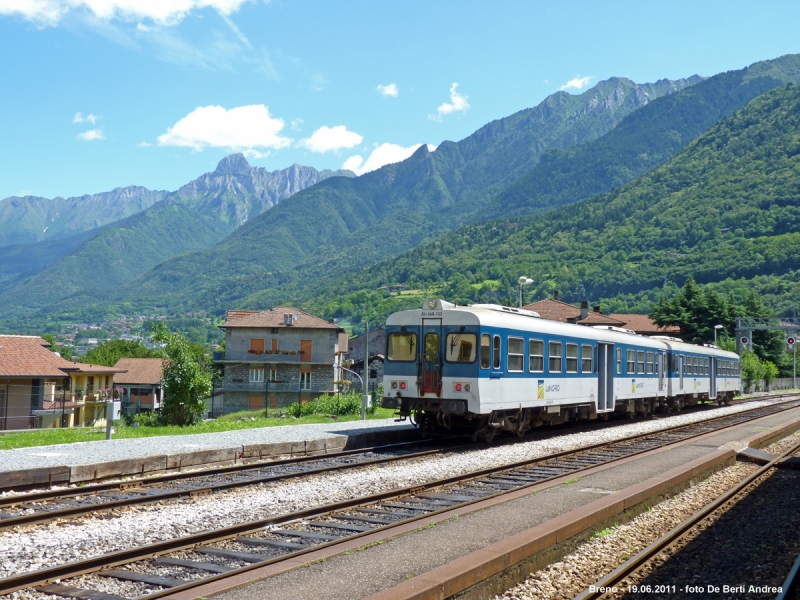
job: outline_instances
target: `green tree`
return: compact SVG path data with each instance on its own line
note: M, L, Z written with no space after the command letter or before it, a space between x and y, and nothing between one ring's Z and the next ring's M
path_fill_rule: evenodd
M57 347L56 340L54 335L50 333L46 333L41 335L42 339L48 342L50 346L50 350L55 353L57 353L66 360L73 360L73 355L68 346Z
M112 340L99 344L95 347L89 350L81 360L81 362L86 363L107 366L114 366L120 358L158 358L163 357L163 352L146 348L142 342L134 340Z
M755 383L759 381L764 377L763 364L755 353L751 351L746 351L742 354L741 369L745 391L750 391Z
M732 297L726 297L710 289L703 290L690 276L681 290L671 297L664 296L653 306L652 319L658 325L672 325L680 327L683 339L692 343L701 343L713 340L715 325L723 325L726 333L733 333L735 326L735 319L743 310L733 302Z
M155 341L166 343L165 353L167 360L163 370L162 381L165 396L162 408L162 415L168 423L182 426L194 424L207 409L205 401L212 393L212 378L210 370L210 360L204 350L202 355L198 355L197 345L190 342L179 332L171 332L162 324L158 327L153 329Z
M770 384L778 377L779 371L777 366L773 362L769 361L765 361L763 364L763 378L765 385L766 390L770 390Z

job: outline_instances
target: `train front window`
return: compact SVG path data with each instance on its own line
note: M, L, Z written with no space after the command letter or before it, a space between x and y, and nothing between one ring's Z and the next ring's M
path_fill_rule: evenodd
M562 344L559 342L549 342L548 347L549 354L548 371L551 373L561 373L562 369Z
M578 344L566 343L566 372L571 373L577 373L578 369Z
M489 369L491 364L491 336L488 334L482 334L481 337L480 364L481 369Z
M473 363L476 358L476 346L477 338L475 334L465 333L449 333L446 338L446 359L448 362L461 363Z
M544 343L540 340L529 340L529 366L530 372L539 373L543 372L544 368Z
M414 361L416 357L417 337L416 333L408 332L394 332L389 334L387 344L387 357L388 361L407 362Z
M524 339L519 338L508 337L508 346L507 367L508 371L513 371L520 372L524 370Z

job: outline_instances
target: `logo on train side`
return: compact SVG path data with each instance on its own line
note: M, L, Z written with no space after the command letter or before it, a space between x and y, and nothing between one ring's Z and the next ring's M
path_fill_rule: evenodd
M544 399L545 397L545 389L544 380L537 380L537 386L538 384L537 393L537 399Z
M631 388L632 393L635 393L636 391L636 380L634 379L632 379L632 390Z

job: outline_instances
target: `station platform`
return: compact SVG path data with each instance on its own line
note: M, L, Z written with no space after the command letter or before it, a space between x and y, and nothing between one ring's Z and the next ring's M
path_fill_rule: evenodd
M291 425L199 434L106 440L24 448L0 451L0 492L37 486L77 484L121 477L164 473L188 467L216 466L296 456L314 455L413 440L418 436L417 429L407 422L396 422L393 418L338 423Z
M318 600L362 599L379 600L410 599L489 598L515 584L513 572L523 579L531 571L558 560L595 531L630 520L662 500L734 462L737 451L747 447L760 448L800 429L800 407L717 433L711 433L666 448L653 450L606 466L595 467L572 478L565 477L518 491L498 502L488 500L396 528L387 533L376 532L328 550L324 549L301 556L302 564L267 566L183 593L167 596L173 600L186 600L200 596L228 600L252 600L264 598L314 598Z

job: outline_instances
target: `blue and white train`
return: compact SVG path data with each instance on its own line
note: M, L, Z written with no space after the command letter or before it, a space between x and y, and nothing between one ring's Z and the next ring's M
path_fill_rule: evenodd
M428 299L422 309L394 313L387 319L383 407L399 410L401 418L409 417L426 433L462 432L489 441L501 430L522 435L535 426L560 424L570 420L606 418L610 413L651 414L657 409L678 410L684 406L710 400L727 404L741 388L739 356L711 345L693 345L665 336L646 337L620 328L582 326L543 319L534 312L496 305L457 306L438 299Z

